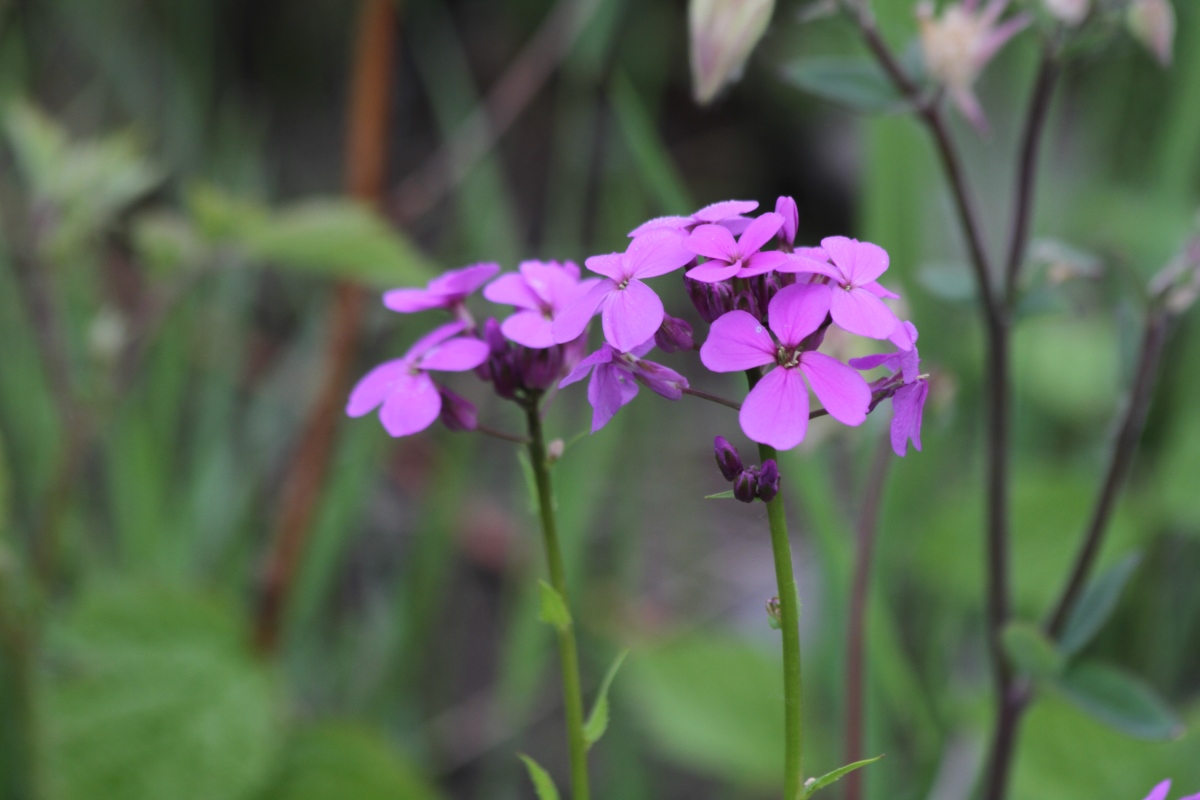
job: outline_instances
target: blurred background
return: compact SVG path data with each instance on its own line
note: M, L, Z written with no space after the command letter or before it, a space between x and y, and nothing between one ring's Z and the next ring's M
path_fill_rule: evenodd
M645 219L730 198L797 198L803 242L843 233L884 245L934 379L922 451L890 464L883 501L868 638L868 751L888 754L864 779L875 800L968 798L986 741L992 702L982 630L981 337L948 195L925 135L907 116L864 117L799 90L788 77L795 58L862 53L854 31L840 20L799 21L800 3L783 0L742 81L704 110L690 99L685 3L647 0L407 0L392 5L328 0L3 0L0 12L0 798L251 800L532 798L517 752L531 753L565 785L558 670L550 629L536 620L540 543L513 445L440 428L392 441L375 420L341 417L350 381L403 350L436 319L386 313L377 292L475 261L570 258L623 249L626 232ZM763 508L701 498L726 488L711 459L712 436L727 435L749 454L732 412L685 397L677 406L647 392L594 437L582 389L555 400L549 434L572 442L555 474L588 695L622 646L633 650L613 689L611 729L592 752L596 796L624 800L768 798L778 794L782 713L777 640L762 605L776 591ZM1037 260L1016 337L1015 580L1017 614L1036 621L1053 600L1086 523L1137 344L1137 291L1193 229L1200 179L1200 6L1180 1L1175 64L1164 70L1126 36L1096 44L1072 63L1052 109L1035 228ZM1102 558L1104 567L1140 553L1134 578L1088 653L1140 677L1183 722L1200 723L1200 324L1187 320L1173 334L1150 422ZM841 764L845 634L853 540L869 466L887 434L886 413L855 430L821 425L782 463L803 597L809 773ZM1140 798L1163 777L1200 792L1200 737L1162 727L1121 731L1052 692L1024 720L1013 798ZM1023 36L991 65L980 86L993 135L957 125L994 242L1005 237L1012 154L1037 48ZM451 381L495 428L519 429L520 416L467 373ZM874 0L886 33L899 49L916 34L912 2ZM661 359L712 391L738 392L685 353ZM347 131L385 113L384 158ZM671 312L699 324L674 276L656 282Z

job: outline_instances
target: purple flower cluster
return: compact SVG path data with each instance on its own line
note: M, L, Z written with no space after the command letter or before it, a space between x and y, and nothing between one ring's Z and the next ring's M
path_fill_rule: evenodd
M751 503L757 498L769 503L778 493L781 479L776 461L772 459L765 460L761 466L745 467L736 448L723 437L717 436L714 440L714 452L718 466L725 479L733 484L733 493L735 498L744 503Z
M884 301L898 297L878 282L890 263L880 246L843 237L825 237L818 247L796 247L799 218L794 200L781 196L772 210L753 217L755 201L727 201L710 205L691 215L655 218L633 230L625 251L587 258L585 265L596 277L583 277L574 263L527 261L516 272L500 275L496 264L480 264L445 273L421 289L398 289L384 294L386 307L404 313L442 308L456 319L419 340L403 358L376 367L355 388L346 411L356 417L378 408L385 428L396 437L422 430L440 416L454 430L472 429L477 423L473 405L433 381L430 371L474 371L502 397L524 402L557 384L564 387L589 377L587 395L593 409L592 431L598 431L645 386L665 399L678 400L690 387L686 376L647 358L656 347L665 353L698 349L701 363L712 372L748 372L752 386L739 411L739 423L749 439L781 449L795 448L807 435L811 390L830 417L855 427L885 398L893 403L892 444L904 456L909 439L920 450L920 423L929 385L919 371L915 327L897 317ZM667 314L661 299L646 281L683 269L685 289L699 315L710 327L702 346L690 323ZM848 365L819 350L831 325L865 338L891 341L897 351L853 360ZM482 286L485 299L515 309L502 323L490 318L479 329L466 307L466 298ZM730 479L751 499L773 493L766 464L750 473L743 469ZM584 357L587 327L599 315L604 342L599 349ZM869 384L858 372L878 367L892 373Z

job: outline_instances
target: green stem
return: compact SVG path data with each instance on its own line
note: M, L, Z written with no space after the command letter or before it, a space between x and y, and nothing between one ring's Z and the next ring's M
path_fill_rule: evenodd
M526 407L529 436L528 449L536 486L544 542L551 585L569 607L562 553L557 532L553 492L539 408L540 394L530 399ZM573 800L588 800L590 795L587 768L587 744L584 733L584 719L578 654L572 624L557 630L563 682L563 693L569 746Z

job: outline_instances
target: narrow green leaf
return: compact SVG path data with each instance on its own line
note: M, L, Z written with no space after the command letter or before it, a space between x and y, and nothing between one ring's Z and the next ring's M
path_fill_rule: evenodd
M729 499L734 498L733 490L727 490L722 492L710 495L706 495L703 499Z
M810 779L806 783L802 795L802 800L812 796L817 791L835 782L850 773L877 761L883 758L883 754L872 758L852 763L834 770L820 777Z
M531 780L534 785L538 800L559 800L559 794L552 779L548 773L530 757L524 754L518 754L519 758L524 762Z
M584 735L589 747L597 742L603 735L606 730L609 719L609 712L608 693L612 683L620 667L630 652L627 647L619 653L607 672L601 684L593 707L584 726Z
M816 96L860 113L893 113L905 110L908 105L879 67L866 59L854 57L814 57L796 60L783 67L782 78L786 82Z
M569 629L572 623L570 613L562 596L549 584L544 581L539 581L541 601L539 619L551 625L560 631L565 631Z
M1139 679L1111 666L1087 661L1068 670L1058 684L1063 694L1081 709L1095 718L1132 737L1144 739L1176 739L1186 730L1180 720L1151 687Z
M1067 621L1060 645L1063 652L1068 656L1076 655L1091 641L1111 616L1125 588L1141 561L1141 555L1136 553L1128 556L1090 583L1076 604Z
M1062 674L1066 661L1064 656L1053 642L1034 624L1023 621L1015 621L1007 625L1002 634L1003 646L1008 656L1020 670L1037 679L1044 680L1053 680Z

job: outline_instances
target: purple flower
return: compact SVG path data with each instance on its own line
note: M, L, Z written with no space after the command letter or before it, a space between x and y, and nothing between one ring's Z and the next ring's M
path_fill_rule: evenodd
M554 320L552 329L554 341L560 343L574 340L582 334L592 316L601 312L605 340L619 352L629 352L651 338L663 322L664 310L661 300L643 281L648 278L664 275L685 265L695 257L681 245L683 237L677 230L663 229L652 231L634 239L624 253L594 256L586 260L587 268L606 277L583 296L563 308Z
M899 380L885 379L877 383L877 389L891 391L893 417L890 433L892 446L897 455L903 457L907 451L907 444L910 438L918 452L922 449L920 437L923 409L929 390L928 381L920 375L919 356L915 345L918 335L917 328L910 322L904 322L905 337L913 343L912 349L851 359L849 364L856 369L867 370L882 367L899 376Z
M443 309L458 315L466 298L500 271L499 265L494 263L482 263L447 272L431 280L425 289L394 289L383 294L383 303L387 308L400 313L411 313L435 309Z
M735 242L733 234L726 228L719 225L704 225L696 228L683 244L688 250L709 259L704 263L687 271L687 277L697 281L713 283L736 277L749 277L766 273L789 263L788 255L778 251L760 252L762 247L784 226L784 218L773 212L767 212L755 219Z
M620 408L632 401L639 391L636 381L669 400L681 400L682 390L689 387L687 379L667 367L641 359L653 348L653 339L627 352L621 352L607 344L582 360L569 375L560 382L560 388L575 383L591 373L588 389L588 399L593 408L593 433L604 427Z
M636 238L652 230L669 229L687 232L700 225L713 224L722 225L728 228L735 234L740 234L752 221L743 216L755 210L758 206L758 201L740 201L732 200L715 203L705 207L690 216L665 216L650 220L637 227L629 234L630 238Z
M783 220L783 226L779 236L788 250L793 247L798 230L799 220L799 213L795 200L789 196L780 196L776 201L775 213L781 216Z
M529 348L548 348L556 344L552 332L554 318L563 308L582 297L600 281L594 278L580 281L580 270L574 263L528 261L520 263L519 272L502 275L483 289L484 298L496 303L515 306L519 310L504 321L500 328L505 336L517 343Z
M830 356L805 348L805 340L823 326L830 309L832 290L824 284L796 285L781 288L769 304L769 331L751 314L739 310L728 313L713 323L707 340L700 350L701 360L708 369L717 372L736 372L771 364L778 366L764 375L746 397L739 414L740 425L750 440L787 450L803 441L808 426L809 402L805 379L832 416L847 425L857 426L865 420L872 394L865 381L853 370Z
M465 324L460 321L446 324L427 334L416 342L404 357L377 366L361 379L352 391L346 409L348 416L360 417L380 407L380 420L387 431L394 437L409 435L425 429L439 416L443 401L437 386L426 372L431 371L466 371L477 367L488 357L489 348L482 340L465 337L451 339L466 328Z
M1168 779L1157 785L1144 800L1165 800L1168 796L1171 787L1172 781ZM1181 800L1200 800L1200 794L1198 794L1178 799Z
M532 348L516 344L505 337L498 322L490 317L483 326L483 337L489 347L489 357L475 370L479 378L492 383L497 395L506 399L517 399L518 395L525 396L531 392L549 389L583 357L587 337L581 336L571 342L544 348Z
M833 263L827 263L814 256L813 250L793 254L786 267L777 268L786 272L815 273L829 278L835 288L832 294L830 312L834 322L849 332L875 339L888 339L894 337L893 342L902 349L910 349L912 345L894 313L883 303L881 297L897 297L875 281L889 267L889 259L885 250L877 245L839 236L822 239L821 248Z

